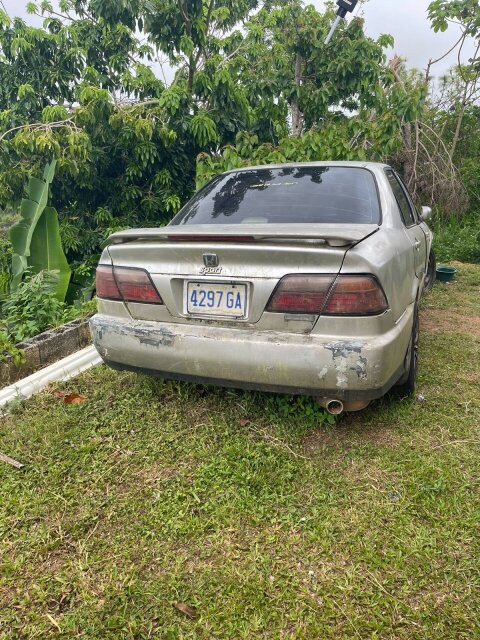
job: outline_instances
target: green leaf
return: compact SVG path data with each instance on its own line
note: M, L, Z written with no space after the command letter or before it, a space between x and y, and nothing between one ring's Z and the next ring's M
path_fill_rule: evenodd
M53 207L46 207L36 226L31 240L29 265L36 274L42 271L54 272L58 279L56 290L56 297L62 302L64 301L68 288L71 276L71 271L69 265L62 247L57 212Z
M27 189L27 197L22 200L21 207L21 221L12 227L9 234L14 253L12 257L12 268L13 276L11 286L12 290L16 290L22 280L24 272L28 267L28 259L30 255L30 251L32 239L35 229L45 209L48 199L49 187L53 179L56 161L55 160L45 166L44 177L43 181L33 176L30 178Z

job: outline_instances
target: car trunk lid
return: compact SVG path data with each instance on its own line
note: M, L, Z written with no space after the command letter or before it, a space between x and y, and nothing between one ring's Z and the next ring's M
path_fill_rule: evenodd
M333 278L339 273L347 249L378 230L378 225L319 225L204 225L170 226L154 229L140 229L118 232L111 237L109 253L114 266L143 268L149 273L165 304L166 310L154 305L128 304L132 317L159 321L175 318L179 322L201 322L206 321L224 324L234 321L246 324L259 324L262 329L279 328L278 319L264 310L281 277L291 274L332 274ZM211 317L203 319L189 313L184 300L189 282L247 285L248 313L242 318ZM304 330L303 326L296 324L294 330ZM164 317L167 309L169 318ZM313 326L311 319L308 326Z

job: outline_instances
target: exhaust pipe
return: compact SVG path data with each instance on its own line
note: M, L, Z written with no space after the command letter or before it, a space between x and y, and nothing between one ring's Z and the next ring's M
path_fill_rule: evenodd
M356 412L361 411L368 407L371 401L348 401L344 402L337 399L319 398L318 401L319 405L327 410L327 412L333 415L339 415L345 411L350 412Z
M341 400L319 398L318 403L324 408L332 415L340 415L344 410L344 405Z

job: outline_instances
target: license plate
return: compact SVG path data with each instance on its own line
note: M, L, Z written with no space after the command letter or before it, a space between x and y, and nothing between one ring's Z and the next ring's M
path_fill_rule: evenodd
M200 315L216 317L247 318L248 288L247 284L233 284L198 282L187 282L185 289L185 312L190 315Z

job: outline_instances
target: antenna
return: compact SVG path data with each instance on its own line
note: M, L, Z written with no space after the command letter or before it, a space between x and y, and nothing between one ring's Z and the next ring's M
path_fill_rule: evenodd
M337 16L327 37L325 41L325 45L329 44L337 28L340 23L346 16L348 12L353 12L359 0L337 0L337 4L339 8L337 12Z

